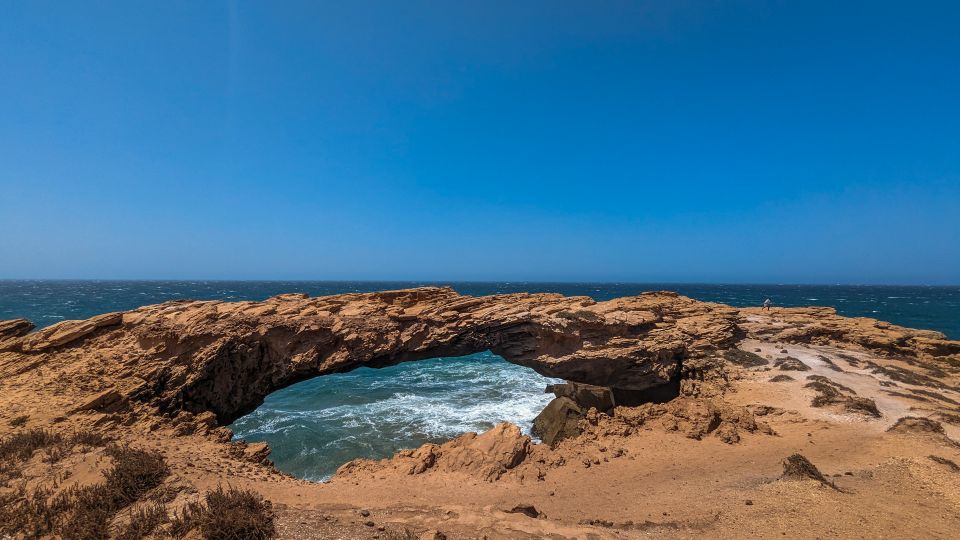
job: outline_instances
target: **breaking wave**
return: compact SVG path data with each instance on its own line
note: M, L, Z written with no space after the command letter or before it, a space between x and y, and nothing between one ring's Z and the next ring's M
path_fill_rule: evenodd
M280 469L303 478L314 480L326 480L342 463L358 457L377 458L389 457L399 449L416 447L428 442L440 443L470 431L483 431L502 421L512 422L528 433L532 421L553 396L544 393L545 385L559 380L542 377L530 369L511 364L489 352L458 358L442 358L408 363L382 369L360 368L349 373L319 377L271 394L263 405L231 426L237 438L252 441L267 441L273 449L272 459Z

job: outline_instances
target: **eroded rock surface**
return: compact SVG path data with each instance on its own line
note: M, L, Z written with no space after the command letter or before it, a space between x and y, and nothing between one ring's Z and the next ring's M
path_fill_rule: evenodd
M378 460L356 459L340 467L333 480L356 476L366 476L376 474L396 473L410 475L424 474L429 472L454 473L490 481L498 480L504 473L520 464L528 454L531 442L530 438L522 434L517 426L507 423L502 423L481 434L470 432L441 445L427 444L415 449L400 451L390 459Z
M960 400L960 345L934 332L908 329L869 319L848 319L818 308L755 310L700 302L670 293L653 293L603 302L544 293L465 297L442 287L316 298L286 294L260 302L173 302L56 325L32 334L30 321L0 321L0 440L24 437L100 440L163 452L172 473L154 496L175 513L221 483L252 488L277 503L280 538L379 537L522 538L573 537L622 538L656 536L752 537L805 530L813 535L909 536L920 527L946 538L960 526L960 494L948 466L959 461L957 404ZM483 434L468 433L447 443L400 451L390 460L348 462L327 485L298 480L273 469L267 444L233 441L224 424L257 406L269 392L313 376L485 350L545 374L574 381L553 389L575 414L556 415L559 437L552 445L535 443L516 426L502 424ZM105 467L101 449L76 445L60 456L43 450L3 468L13 483L0 487L0 498L16 489L101 478ZM782 458L799 447L845 492L823 490L812 482L771 482ZM780 371L788 357L804 365L807 370ZM875 516L887 513L892 519L876 523Z
M163 411L214 412L222 425L258 406L269 392L314 376L347 371L361 366L382 367L409 360L463 355L490 350L512 362L528 366L545 375L609 387L638 390L658 386L674 377L684 359L700 357L733 345L738 338L737 311L729 306L699 302L666 291L597 303L588 297L567 297L556 294L515 294L480 297L461 296L447 287L311 298L297 294L282 295L260 302L178 301L144 307L130 312L101 315L85 321L65 321L36 333L5 340L0 351L0 369L6 370L54 357L64 374L103 373L99 379L76 386L77 393L99 394L115 383L115 391Z
M587 411L569 397L561 396L552 400L538 415L533 422L532 433L537 436L546 444L554 446L561 440L579 435L581 431L580 423L584 418Z
M602 302L556 294L512 294L481 297L463 296L448 288L415 289L311 298L301 294L280 295L261 302L174 301L121 313L108 313L83 321L65 321L30 334L31 322L20 320L0 322L0 375L8 380L36 369L56 371L70 389L66 411L91 410L114 412L134 406L173 417L181 410L194 414L212 412L221 426L257 407L269 392L314 376L347 371L361 366L382 367L405 361L490 351L546 375L611 389L618 403L668 400L680 392L669 385L684 385L684 395L716 395L719 380L696 374L717 362L762 365L764 359L735 347L745 336L767 341L853 346L899 358L900 364L874 362L869 366L897 380L950 390L960 371L960 344L936 332L904 328L871 319L840 317L830 308L791 308L765 312L697 301L669 292L656 292Z
M960 341L949 340L940 332L907 328L874 319L862 317L844 317L837 314L833 307L807 307L803 308L781 308L765 314L761 308L744 308L740 311L746 316L742 326L754 336L771 341L825 345L840 343L858 346L865 349L889 355L924 359L952 357L956 365L960 365Z

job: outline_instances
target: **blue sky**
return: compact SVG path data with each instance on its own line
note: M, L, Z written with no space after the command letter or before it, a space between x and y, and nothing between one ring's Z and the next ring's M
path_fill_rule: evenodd
M92 278L556 280L960 284L960 4L951 2L93 2L5 2L0 38L0 278Z

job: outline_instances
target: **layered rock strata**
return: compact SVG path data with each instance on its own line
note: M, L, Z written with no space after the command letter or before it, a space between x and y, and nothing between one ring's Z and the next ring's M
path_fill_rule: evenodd
M706 356L719 349L732 347L741 336L737 323L738 312L729 306L699 302L666 291L597 303L588 297L567 297L556 294L515 294L480 297L461 296L449 288L423 288L408 290L311 298L297 294L281 295L262 302L178 301L95 317L85 321L66 321L25 336L26 321L8 322L0 350L0 374L15 372L27 366L55 363L69 377L98 372L99 377L77 384L76 395L91 398L104 391L119 393L130 401L149 405L161 412L214 413L219 423L225 424L257 407L270 392L308 378L351 370L360 366L383 367L410 360L463 355L489 350L514 363L530 367L544 375L631 391L660 386L675 377L683 360Z
M194 503L197 496L227 482L253 489L277 503L280 537L409 538L441 527L451 538L646 537L650 531L733 537L748 524L755 536L777 531L816 530L818 536L837 535L823 528L823 513L841 504L852 519L848 534L888 534L887 524L863 532L865 517L893 510L900 521L916 517L942 537L960 525L953 510L960 507L954 483L940 480L960 458L955 441L960 423L960 344L934 332L909 329L870 319L841 317L827 308L739 309L662 292L601 302L552 294L518 294L468 298L443 287L314 298L286 294L259 302L173 302L54 325L35 332L29 320L0 321L0 441L60 442L0 468L10 485L0 485L0 498L8 502L38 487L67 490L85 479L96 482L105 472L104 443L161 451L172 471L150 500L164 500L170 512ZM557 398L538 420L538 432L547 444L536 444L515 426L503 424L483 434L466 434L447 443L398 452L391 460L349 462L327 485L297 480L272 469L267 444L236 442L224 425L256 407L272 391L314 376L441 356L463 355L485 350L568 382L549 389ZM875 498L826 500L818 486L807 494L803 485L766 487L782 458L801 448L839 484ZM775 513L786 501L810 518L783 518ZM129 519L122 512L111 517L117 527ZM653 494L643 499L621 496L639 491ZM711 509L698 512L694 497ZM920 500L937 508L909 506Z

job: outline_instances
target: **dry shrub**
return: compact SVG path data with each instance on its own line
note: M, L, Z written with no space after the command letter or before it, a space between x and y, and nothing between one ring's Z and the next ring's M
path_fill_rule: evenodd
M63 442L63 437L57 433L43 429L38 428L16 433L5 439L0 442L0 460L6 461L13 460L23 461L29 459L36 450L60 444Z
M133 449L128 447L111 446L105 451L113 458L113 466L107 471L105 481L97 484L68 488L51 499L49 491L39 490L29 494L22 491L2 502L0 513L0 533L20 533L27 537L39 537L53 534L67 540L81 540L105 538L109 536L109 523L117 512L133 503L149 490L158 486L170 472L162 456L156 452Z
M53 528L56 517L56 510L48 503L50 492L40 488L28 495L23 489L16 492L0 496L0 533L7 534L19 534L26 538L38 538L49 533Z
M106 435L91 431L79 431L72 434L69 438L71 445L74 446L79 445L93 447L104 447L110 444L114 439Z
M275 535L274 517L271 503L265 500L256 492L229 487L225 490L221 485L217 490L206 493L204 502L194 502L187 505L171 522L170 533L180 538L196 528L206 540L265 540Z
M828 368L834 371L839 372L844 372L844 370L838 366L828 357L824 355L817 355L820 360L826 364Z
M955 425L960 425L960 414L954 414L940 411L940 412L936 413L936 416L943 421Z
M79 431L66 436L56 432L40 428L36 428L25 431L18 432L0 441L0 460L6 462L15 461L24 461L30 459L35 451L45 448L49 454L45 461L52 462L58 460L67 454L74 446L81 445L96 447L102 447L112 442L111 438L98 433L87 431Z
M942 424L930 418L924 417L919 417L907 416L899 419L894 425L887 429L887 432L898 433L916 433L925 434L944 435L945 431Z
M136 510L131 510L129 516L129 523L115 535L116 540L139 540L148 536L169 520L164 504L155 502L151 504L137 507Z
M12 427L20 427L26 424L29 418L29 415L22 415L14 418L9 421L9 425Z
M54 526L54 531L62 535L64 540L85 540L99 538L107 538L109 534L109 521L115 510L112 505L112 498L106 484L101 483L82 487L76 486L65 491L55 497L52 506L59 515L58 523Z
M782 371L808 371L812 369L800 360L794 357L788 356L776 359L774 362L774 366L778 368Z
M107 453L113 458L114 464L112 469L107 473L106 482L115 506L119 508L133 503L149 490L159 486L164 478L169 474L169 470L162 455L156 452L135 449L128 447L113 446L107 448Z

